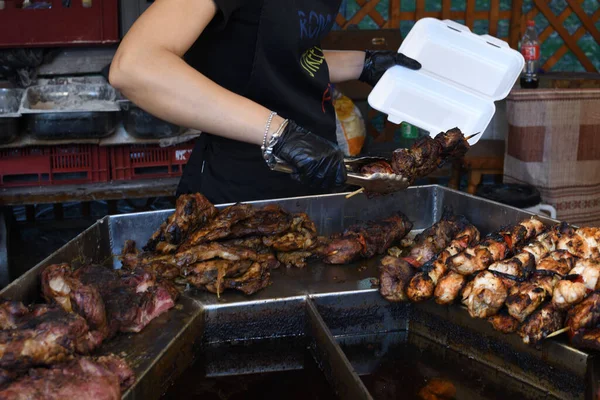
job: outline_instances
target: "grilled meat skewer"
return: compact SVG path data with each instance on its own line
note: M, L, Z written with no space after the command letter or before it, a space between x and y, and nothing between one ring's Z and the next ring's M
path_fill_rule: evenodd
M550 334L562 328L565 320L565 312L561 310L556 309L551 302L547 302L546 304L537 309L534 313L529 316L523 325L519 328L518 333L523 339L524 343L532 345L536 345Z
M458 273L464 275L470 275L486 269L493 263L504 259L509 254L516 249L521 247L545 230L544 224L536 218L531 218L520 222L507 229L503 229L487 236L482 243L468 248L464 251L450 258L447 263L449 268Z
M424 301L433 297L435 288L439 280L446 274L447 270L446 263L447 259L479 241L480 237L479 232L476 227L465 221L465 227L457 234L448 247L433 260L422 266L420 271L416 273L409 283L407 290L407 295L410 301L415 302Z
M436 223L422 232L415 238L415 242L408 255L403 258L399 258L388 255L381 260L380 269L380 292L382 296L391 301L407 301L406 289L410 280L418 268L432 259L448 245L455 234L465 226L466 222L464 218L452 215L449 210L445 210L441 220Z
M444 305L453 304L466 284L466 277L449 269L446 274L439 279L434 292L434 297L437 304Z

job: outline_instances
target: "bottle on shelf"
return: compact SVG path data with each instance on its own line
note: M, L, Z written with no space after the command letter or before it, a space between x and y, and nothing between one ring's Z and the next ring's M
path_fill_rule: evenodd
M525 65L520 80L520 84L522 88L533 89L538 88L539 84L538 72L540 56L540 45L537 33L535 27L535 22L532 20L527 20L527 29L521 41L521 52L525 60Z

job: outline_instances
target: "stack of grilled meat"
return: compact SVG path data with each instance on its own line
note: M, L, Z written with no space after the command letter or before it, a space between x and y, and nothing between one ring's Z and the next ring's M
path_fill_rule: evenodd
M0 309L0 399L52 399L77 398L120 399L122 391L130 387L135 379L133 373L125 361L116 356L88 357L89 353L98 348L103 339L102 335L89 324L84 317L76 313L65 311L61 305L53 304L38 304L27 307L20 302L10 301L1 301Z
M176 210L151 238L141 252L137 250L134 243L129 240L124 247L121 259L125 269L130 271L143 270L167 280L181 281L219 295L227 289L234 289L250 295L270 285L271 270L282 265L304 268L310 260L321 260L330 264L345 264L360 258L367 258L385 252L387 248L410 232L412 225L404 215L397 214L378 222L372 221L352 226L341 234L328 238L318 236L314 222L304 213L290 213L275 205L257 208L247 204L235 204L218 211L200 194L182 196L177 200Z
M366 165L361 168L360 172L367 175L377 173L393 173L403 176L412 184L416 179L427 176L449 160L462 158L471 147L462 133L457 127L446 132L439 133L434 139L428 136L421 139L412 145L410 149L403 148L395 150L393 154L391 163L383 161L379 161Z
M574 228L564 223L549 228L536 218L530 218L487 235L480 243L478 230L467 222L452 229L449 217L442 220L420 234L407 257L387 256L381 260L380 292L387 300L420 302L432 298L439 304L446 305L460 299L472 317L488 319L497 330L506 333L517 332L525 343L536 345L551 333L567 327L574 346L600 349L600 276L600 228Z

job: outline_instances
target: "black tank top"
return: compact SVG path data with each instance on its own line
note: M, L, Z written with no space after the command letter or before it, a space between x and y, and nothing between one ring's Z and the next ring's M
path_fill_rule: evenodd
M320 44L322 38L330 31L342 0L214 0L218 8L217 15L185 56L186 61L194 68L225 88L250 99L278 113L281 117L292 119L300 125L335 143L335 112L333 107L329 72ZM270 171L262 158L260 147L203 133L197 143L186 167L177 193L201 192L215 204L307 195L323 192L293 181L289 175Z

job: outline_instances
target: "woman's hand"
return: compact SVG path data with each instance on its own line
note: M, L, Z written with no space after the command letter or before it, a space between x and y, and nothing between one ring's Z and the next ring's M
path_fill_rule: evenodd
M367 50L365 53L365 60L363 70L360 76L359 80L372 86L376 85L386 71L393 66L397 65L405 67L413 70L417 70L421 68L421 63L400 53L392 51L375 51Z
M292 175L293 179L315 187L328 188L343 185L346 180L346 168L344 162L344 155L337 145L300 127L294 121L289 121L277 141L273 148L273 154L293 167L295 171Z

